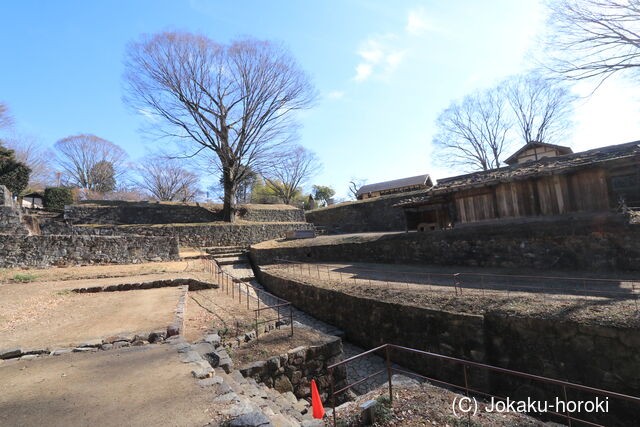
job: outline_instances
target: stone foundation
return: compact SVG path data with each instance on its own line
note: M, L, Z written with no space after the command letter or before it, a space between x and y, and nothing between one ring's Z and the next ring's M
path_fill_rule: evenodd
M311 399L310 379L315 379L319 390L322 390L322 400L327 401L327 392L330 388L330 378L326 367L342 360L344 355L340 338L335 337L331 340L318 346L300 347L291 350L284 354L272 357L264 361L258 361L240 370L243 376L254 379L282 393L291 392L299 399ZM333 374L334 386L336 390L346 386L346 369L344 365L335 369Z

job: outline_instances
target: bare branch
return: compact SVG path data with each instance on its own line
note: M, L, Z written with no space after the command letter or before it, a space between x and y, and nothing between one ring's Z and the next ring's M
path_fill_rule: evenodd
M181 140L188 140L215 154L223 176L224 198L224 216L227 221L234 218L236 189L247 171L261 173L272 165L271 159L283 151L295 136L294 112L311 107L315 92L307 76L283 47L269 42L250 39L235 41L228 45L221 45L202 35L174 32L145 37L129 46L125 63L126 102L136 110L152 118L151 125L159 136L169 136Z

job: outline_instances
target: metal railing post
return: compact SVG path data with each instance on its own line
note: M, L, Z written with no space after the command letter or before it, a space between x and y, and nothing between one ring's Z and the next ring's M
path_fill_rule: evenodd
M329 371L330 382L331 398L332 411L333 419L333 426L336 427L336 413L335 398L334 385L333 368L330 368Z
M389 394L390 404L391 405L393 404L392 383L392 371L390 358L389 351L389 346L388 343L385 347L386 362L388 381Z
M290 319L291 336L295 335L294 334L293 314L293 308L291 304L291 302L289 305L290 311L289 315Z

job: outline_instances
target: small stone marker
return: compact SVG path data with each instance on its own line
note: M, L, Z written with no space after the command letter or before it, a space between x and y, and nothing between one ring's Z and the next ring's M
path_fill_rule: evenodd
M362 411L361 414L361 422L365 425L372 425L375 421L375 407L379 403L375 400L368 400L363 403L359 406Z

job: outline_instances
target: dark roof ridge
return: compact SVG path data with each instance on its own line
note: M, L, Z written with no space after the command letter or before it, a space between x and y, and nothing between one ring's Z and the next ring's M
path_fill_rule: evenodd
M493 173L498 171L515 170L525 167L530 167L537 164L542 165L549 163L565 160L570 160L574 158L578 158L589 154L623 148L627 146L636 145L640 144L640 140L630 142L605 146L583 151L551 157L546 157L541 159L529 161L524 163L509 165L484 171L478 171L437 180L437 185L433 188L436 189L440 185L456 180L477 175L488 174Z

